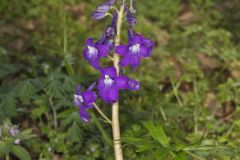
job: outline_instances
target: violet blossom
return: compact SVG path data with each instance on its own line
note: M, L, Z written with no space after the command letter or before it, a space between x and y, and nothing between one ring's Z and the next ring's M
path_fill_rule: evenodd
M91 91L93 87L91 85L86 91L82 92L81 91L81 85L78 85L75 91L74 97L74 101L75 105L79 107L79 111L80 117L84 122L89 122L89 115L87 111L89 109L93 107L93 104L96 100L97 96L95 92Z
M10 130L9 131L12 136L14 137L18 135L20 131L19 130L18 126L14 125L10 128Z
M134 34L131 36L129 36L129 41L127 45L120 45L115 47L115 52L123 57L119 63L120 66L127 66L131 65L134 70L140 65L141 59L146 57L150 57L152 52L153 46L153 44L151 40L142 36L138 34Z
M99 80L98 81L98 85L97 87L99 92L99 96L107 103L113 103L117 101L118 101L119 94L119 90L122 89L138 90L140 87L140 83L134 80L130 80L128 77L124 76L117 76L116 70L114 67L111 67L107 68L101 69L101 76Z
M109 52L109 48L108 45L96 44L94 42L92 38L88 38L85 43L86 47L84 48L83 53L85 60L87 60L94 68L99 69L100 69L99 62L99 58L107 56Z

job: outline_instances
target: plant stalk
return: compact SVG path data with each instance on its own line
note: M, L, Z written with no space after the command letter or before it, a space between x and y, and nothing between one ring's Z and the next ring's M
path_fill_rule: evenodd
M103 117L105 121L111 125L112 125L112 123L110 119L103 113L96 103L93 103L94 108L98 111L99 114Z
M114 148L115 156L115 160L123 160L123 157L121 145L120 131L119 118L119 104L120 103L116 102L112 105L112 126L113 138ZM120 44L121 36L121 31L122 23L124 12L124 3L123 3L118 13L117 26L117 34L115 38L115 44L116 46ZM116 67L117 75L119 75L120 70L118 65L119 61L119 57L115 52L113 55L113 62L115 69Z

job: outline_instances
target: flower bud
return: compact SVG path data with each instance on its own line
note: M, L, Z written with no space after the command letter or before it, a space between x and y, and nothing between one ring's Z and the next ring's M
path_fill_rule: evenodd
M111 26L108 26L106 30L106 33L108 37L115 37L113 36L117 33L115 33L115 28Z
M106 16L108 15L104 12L100 12L94 11L96 12L93 12L91 17L94 19L98 20L102 19Z
M21 140L17 138L18 139L15 139L14 143L16 144L20 144Z
M129 25L136 25L137 24L137 20L136 17L135 17L130 13L128 13L127 16L127 21Z
M129 80L128 82L128 86L130 90L139 90L141 85L140 84L138 81L134 80Z
M96 11L99 12L104 12L104 13L109 11L111 6L109 5L111 4L106 3L101 5L100 5L96 7Z

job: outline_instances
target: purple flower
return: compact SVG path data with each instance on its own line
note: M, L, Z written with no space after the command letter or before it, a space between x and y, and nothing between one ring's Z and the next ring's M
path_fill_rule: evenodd
M9 131L12 136L14 137L18 135L19 134L19 130L18 126L15 125L11 127Z
M109 28L108 26L105 33L104 31L101 38L99 41L98 40L96 44L100 44L105 45L108 47L109 51L113 49L114 47L114 40L108 35L113 33L107 33L111 31L109 30L113 30L112 29L109 25Z
M95 68L98 69L102 68L99 65L99 58L103 57L108 55L109 51L109 49L108 45L96 44L95 44L93 40L94 39L88 38L85 43L86 46L83 51L84 58Z
M116 46L115 51L115 52L123 57L119 63L120 66L127 66L131 65L134 70L140 65L141 59L142 58L146 57L150 57L152 52L153 46L153 44L151 40L144 37L138 34L134 34L131 36L129 36L129 40L128 45L122 45Z
M98 81L98 85L97 87L99 92L99 96L107 103L113 103L117 101L118 101L119 94L119 90L122 89L138 90L140 87L140 83L134 80L130 80L128 77L124 76L117 76L116 70L114 67L111 67L107 68L101 69L101 76L99 80ZM138 85L135 84L138 83ZM132 84L135 83L134 85Z
M89 109L93 107L93 104L96 100L97 96L95 92L94 92L90 90L94 87L90 86L86 91L82 92L81 91L81 85L78 85L75 91L74 97L74 101L75 105L79 107L80 118L85 122L89 122L89 115L87 111Z

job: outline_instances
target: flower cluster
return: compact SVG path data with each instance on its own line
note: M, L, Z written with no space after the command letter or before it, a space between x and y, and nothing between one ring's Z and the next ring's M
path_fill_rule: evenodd
M125 17L119 15L119 12L114 5L116 4L115 0L110 0L105 3L97 6L95 11L92 14L92 18L98 20L102 19L109 15L112 17L112 23L106 27L105 31L102 33L102 37L97 41L92 38L87 38L85 42L85 47L83 51L84 60L88 61L91 66L100 72L101 75L97 82L97 88L99 97L106 103L114 103L118 101L119 97L119 90L140 90L140 83L137 81L126 76L121 72L118 75L116 68L112 66L108 67L101 66L100 62L100 58L107 57L111 57L110 53L113 51L122 57L118 64L121 69L127 66L131 66L134 72L140 64L142 58L150 57L154 46L152 41L133 31L133 26L137 24L137 20L135 16L136 10L134 6L133 0L130 0L129 6L124 0L120 1L122 6L124 6L124 15ZM88 109L92 108L97 98L97 94L91 90L95 87L95 83L85 91L81 91L81 85L77 86L74 96L75 105L79 107L80 117L85 122L89 122L89 116L87 112ZM121 22L125 19L129 26L128 35L128 44L115 45L114 41L117 34L117 24L120 18ZM109 11L114 10L112 14Z
M2 139L3 141L4 137L12 137L14 141L12 142L17 145L20 144L21 140L20 139L20 131L18 126L16 125L9 126L10 124L5 123L1 129L1 125L0 128L0 144Z

